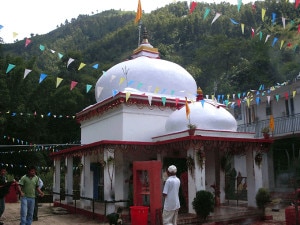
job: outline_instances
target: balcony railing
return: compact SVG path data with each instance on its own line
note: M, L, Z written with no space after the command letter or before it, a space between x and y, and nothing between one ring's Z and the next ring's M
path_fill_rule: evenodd
M274 118L274 132L272 132L273 136L276 137L283 136L292 135L296 133L300 133L300 114L297 114L293 115L281 117L278 117ZM270 123L270 119L266 120L262 120L248 124L244 124L238 125L238 129L236 130L239 132L248 132L255 133L255 137L260 139L263 135L261 132L262 128L267 127L269 127Z

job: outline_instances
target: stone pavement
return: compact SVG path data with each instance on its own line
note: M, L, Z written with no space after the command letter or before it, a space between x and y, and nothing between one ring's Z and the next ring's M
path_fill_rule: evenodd
M39 210L38 221L33 221L32 225L80 225L84 224L93 225L109 225L106 223L100 222L91 218L88 218L78 214L69 214L63 209L59 207L55 207L50 203L39 204ZM4 225L20 225L20 203L6 203L5 205L4 220L3 218Z
M39 220L32 223L32 225L80 225L84 224L93 225L109 225L106 223L104 223L95 219L90 218L77 214L70 214L66 212L63 208L57 207L53 207L53 203L44 203L40 204L39 211ZM5 225L19 225L20 221L20 203L6 203L6 208L4 214L4 221L3 221ZM266 209L266 215L273 215L273 220L256 222L247 222L242 224L245 225L285 225L285 210L282 206L278 212L273 212L270 207ZM233 225L243 225L241 224L230 224Z

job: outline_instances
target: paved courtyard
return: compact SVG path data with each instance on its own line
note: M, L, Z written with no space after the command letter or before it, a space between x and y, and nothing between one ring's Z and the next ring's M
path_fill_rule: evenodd
M53 205L49 203L40 204L39 211L39 220L33 222L33 225L79 225L83 224L96 225L109 225L100 221L77 214L69 214L63 209L59 207L53 207ZM5 225L19 225L20 221L20 203L6 203L6 209L4 213L4 221L3 221ZM232 225L285 225L285 212L284 208L280 208L279 212L274 212L268 207L266 213L273 216L273 220L269 221L255 222L248 222L241 224L229 224Z

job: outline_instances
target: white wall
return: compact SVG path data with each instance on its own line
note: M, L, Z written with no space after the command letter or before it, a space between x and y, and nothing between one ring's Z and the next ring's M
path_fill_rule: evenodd
M100 116L91 120L83 121L81 125L81 144L87 144L103 140L111 140L134 141L152 141L152 137L162 135L165 131L165 123L168 117L173 111L169 108L165 108L162 110L155 106L151 110L146 106L140 109L135 105L128 106L124 105L114 109Z

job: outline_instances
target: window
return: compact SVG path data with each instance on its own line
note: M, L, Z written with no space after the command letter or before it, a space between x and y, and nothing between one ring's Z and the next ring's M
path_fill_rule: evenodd
M267 116L272 115L272 101L268 102L270 103L267 102L266 107L266 114Z
M291 115L294 115L295 111L294 110L294 99L292 98L290 98L290 105L291 111Z
M235 105L234 108L234 116L236 120L242 120L242 118L241 107L237 105Z
M285 101L286 115L288 118L290 114L289 107L289 103L287 99Z

